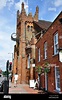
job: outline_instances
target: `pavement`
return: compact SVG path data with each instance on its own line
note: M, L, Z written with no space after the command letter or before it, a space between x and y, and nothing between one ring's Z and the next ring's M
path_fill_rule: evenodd
M29 86L29 84L18 84L16 85L18 86L14 87L15 84L10 81L9 82L9 94L45 94L45 92L41 90L35 89L34 88Z

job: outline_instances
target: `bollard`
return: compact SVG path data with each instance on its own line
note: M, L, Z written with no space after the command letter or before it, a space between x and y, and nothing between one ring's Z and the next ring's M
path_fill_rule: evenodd
M8 94L9 90L9 80L5 80L4 82L3 89L4 94Z

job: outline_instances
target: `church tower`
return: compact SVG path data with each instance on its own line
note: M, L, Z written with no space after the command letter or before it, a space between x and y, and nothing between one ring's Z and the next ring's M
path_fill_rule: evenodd
M31 64L35 63L33 62L34 60L32 62L32 59L35 59L35 47L36 39L35 39L33 31L34 31L34 27L33 22L36 21L38 22L38 17L39 9L37 5L36 10L36 11L33 17L32 14L33 13L29 13L27 16L24 6L24 2L22 2L22 3L21 7L22 5L21 12L18 10L17 13L17 20L16 31L16 35L19 40L20 41L16 42L16 44L14 48L14 63L13 67L14 71L13 69L13 74L14 76L15 72L17 72L19 77L18 78L18 83L29 83L29 80L32 79L33 79L33 73L32 70L34 69L31 69Z

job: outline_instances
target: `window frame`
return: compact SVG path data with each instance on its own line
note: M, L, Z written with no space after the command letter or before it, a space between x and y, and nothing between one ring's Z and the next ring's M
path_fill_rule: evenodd
M57 31L54 35L54 55L57 55L58 53L58 49L57 51L58 47L58 33Z
M38 62L40 62L40 54L41 56L40 52L40 48L38 48Z
M44 44L44 59L47 59L47 41L45 41Z

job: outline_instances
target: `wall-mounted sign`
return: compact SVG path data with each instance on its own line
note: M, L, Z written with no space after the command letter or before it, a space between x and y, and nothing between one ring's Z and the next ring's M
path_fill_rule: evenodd
M32 67L35 67L35 64L32 64Z
M60 50L59 55L59 61L62 62L62 50Z

